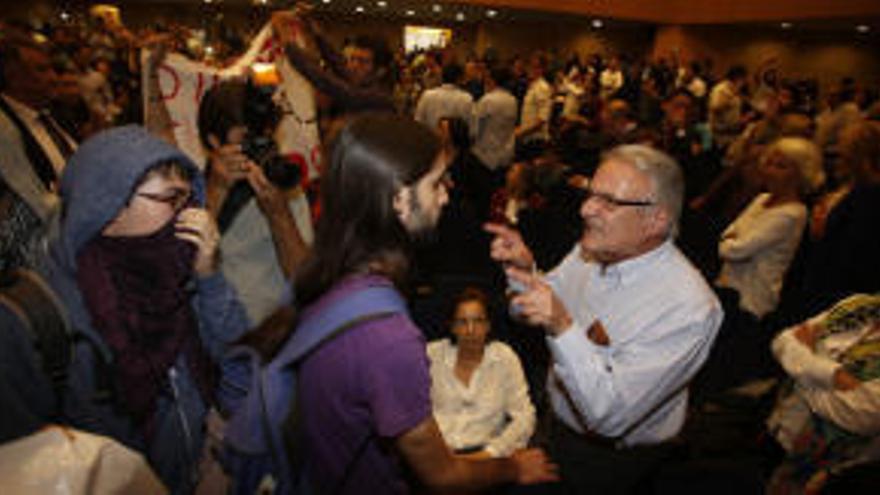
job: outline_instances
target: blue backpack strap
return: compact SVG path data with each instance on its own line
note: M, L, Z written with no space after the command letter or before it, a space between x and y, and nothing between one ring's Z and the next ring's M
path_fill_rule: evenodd
M310 319L302 321L298 326L293 336L282 348L278 355L270 362L269 367L284 367L299 361L322 344L335 336L339 332L356 325L363 319L373 319L384 314L406 313L406 305L399 293L390 286L370 286L336 302L324 310L313 315Z
M237 452L247 455L272 454L283 469L287 468L287 460L281 437L281 429L290 411L296 388L294 366L321 345L348 329L362 322L407 311L405 302L398 292L390 286L369 286L337 301L305 320L301 321L293 335L284 345L278 355L267 365L260 368L256 353L239 350L237 358L249 360L251 386L243 400L239 401L228 423L225 438L227 445Z

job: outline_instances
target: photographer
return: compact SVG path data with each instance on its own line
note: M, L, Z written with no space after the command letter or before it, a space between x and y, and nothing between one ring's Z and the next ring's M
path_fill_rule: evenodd
M301 218L308 218L308 206L299 187L300 172L298 166L279 155L273 136L280 115L272 101L269 87L261 88L237 80L216 84L203 98L199 109L198 124L200 137L209 157L206 169L208 211L217 219L221 232L222 272L237 290L252 322L257 324L277 306L286 283L307 253L306 239L311 239L311 227L307 221L297 222L294 213Z
M307 201L298 185L300 177L299 168L280 155L274 137L282 112L272 101L272 86L257 87L250 83L238 80L218 83L202 97L198 117L199 137L208 157L206 167L206 208L217 221L222 236L220 246L223 260L221 267L224 276L236 290L252 325L259 323L277 307L294 270L306 256L312 233ZM143 43L150 51L144 67L148 95L159 95L158 69L164 60L169 44L167 37L158 36ZM146 127L155 134L176 145L170 114L160 100L154 96L149 98L145 113Z

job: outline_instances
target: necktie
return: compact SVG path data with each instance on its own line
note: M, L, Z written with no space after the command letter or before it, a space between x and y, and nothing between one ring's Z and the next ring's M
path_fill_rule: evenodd
M58 124L47 112L40 112L37 119L47 132L53 142L65 160L66 161L74 151L70 143L65 137Z

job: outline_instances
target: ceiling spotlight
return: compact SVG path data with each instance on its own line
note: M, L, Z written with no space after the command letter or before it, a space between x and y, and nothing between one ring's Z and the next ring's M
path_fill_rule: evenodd
M70 13L66 12L67 11L62 11L59 15L61 20L64 22L68 22L69 21L71 17Z
M405 12L405 15L410 17L415 16L415 11L410 9Z
M793 24L789 22L782 22L779 26L783 29L791 29L793 26Z
M331 0L323 0L321 1L325 4L327 4L331 3Z
M359 5L355 7L355 12L359 13L363 13L365 11L364 7Z
M214 3L213 2L213 0L203 0L203 3L208 4Z
M462 12L458 12L455 17L457 21L461 22L465 20L465 14Z
M603 21L600 19L593 19L591 23L592 27L596 29L601 29L604 25Z
M386 8L388 4L387 1L383 0L380 0L376 2L377 7L382 8Z
M486 11L486 16L490 18L493 18L497 16L498 15L498 11L496 10L490 9Z
M438 4L434 4L432 7L432 11L436 13L438 13L442 12L442 6Z
M857 25L855 29L860 33L867 33L871 30L870 26L862 24L863 25Z

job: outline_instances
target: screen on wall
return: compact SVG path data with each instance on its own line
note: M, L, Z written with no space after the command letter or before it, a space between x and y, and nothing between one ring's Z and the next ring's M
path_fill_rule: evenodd
M409 25L404 27L404 45L407 53L425 49L438 48L444 48L451 42L452 34L451 29L421 26L411 26Z

